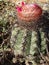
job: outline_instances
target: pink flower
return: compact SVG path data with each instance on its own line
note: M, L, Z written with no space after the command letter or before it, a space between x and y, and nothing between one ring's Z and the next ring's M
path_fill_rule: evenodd
M23 2L19 3L22 5L20 6L16 6L17 11L20 12L22 11L22 7L26 4Z
M42 9L39 5L35 4L26 4L23 2L21 2L21 6L17 6L16 8L17 10L17 14L20 20L25 20L27 22L31 21L32 19L32 21L35 20L39 19L39 17L40 17L42 13Z

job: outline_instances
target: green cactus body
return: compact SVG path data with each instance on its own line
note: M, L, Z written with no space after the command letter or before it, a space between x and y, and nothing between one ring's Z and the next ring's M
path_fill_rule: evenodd
M39 32L41 37L40 38L41 38L41 43L39 42L40 41L38 37L38 32L33 30L31 31L26 29L22 29L18 27L17 28L14 27L12 31L11 42L12 40L16 42L12 42L11 44L15 45L13 47L14 48L14 53L15 53L15 55L21 54L20 55L25 55L26 57L28 56L31 55L31 57L30 58L32 59L32 63L35 63L36 64L35 61L33 61L33 58L34 60L36 59L38 63L40 61L38 57L38 55L41 55L39 54L41 52L42 54L45 54L45 50L46 50L46 38L45 38L45 33L40 30ZM38 42L41 46L38 45ZM12 38L14 38L12 39ZM14 39L15 39L15 40ZM31 57L32 57L32 58ZM36 58L35 57L36 57ZM34 58L35 58L35 59ZM38 59L37 59L38 58Z
M15 44L14 46L16 54L18 50L18 55L20 51L21 52L22 52L26 54L26 55L31 54L33 55L36 51L35 51L37 47L36 43L37 39L37 32L33 31L31 31L24 29L26 30L22 30L19 28L20 29L16 28L12 31L12 37L11 38L15 38L15 40L13 39L11 40L15 41L14 45ZM13 33L14 33L14 34L13 35ZM13 36L14 36L15 37L13 37ZM25 46L25 47L24 48L24 46ZM23 51L23 49L24 49L24 50Z
M15 41L15 45L14 46L16 50L17 50L16 46L19 47L19 49L21 49L19 46L21 46L22 48L23 44L25 44L25 52L26 54L31 54L34 55L35 52L36 52L37 49L37 41L38 41L37 32L36 31L27 31L26 29L24 30L22 29L22 30L20 28L16 28L12 31L12 37L11 38L15 38L15 40L13 39ZM40 51L42 51L43 50L44 51L44 49L46 49L46 39L44 35L44 32L40 31L40 35L41 35L41 50ZM13 37L13 36L15 36ZM18 46L17 46L18 45Z

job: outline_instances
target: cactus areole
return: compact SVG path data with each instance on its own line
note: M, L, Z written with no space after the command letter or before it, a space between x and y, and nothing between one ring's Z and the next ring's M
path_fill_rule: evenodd
M17 9L17 16L19 20L19 23L21 23L23 25L24 24L25 27L25 24L28 24L29 23L29 27L31 22L37 23L37 20L40 18L41 15L42 15L42 8L38 5L37 4L26 4L23 2L21 3L21 6L18 6L16 8ZM21 22L20 22L21 21ZM23 23L23 24L22 23Z

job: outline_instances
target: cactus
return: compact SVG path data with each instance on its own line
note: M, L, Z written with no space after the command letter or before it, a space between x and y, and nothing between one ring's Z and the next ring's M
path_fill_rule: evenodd
M40 53L45 54L46 51L46 38L44 37L45 34L44 34L44 32L41 31L39 31L40 34L41 35L41 42L39 42L40 41L38 37L38 32L35 31L30 31L26 29L22 29L18 27L18 28L15 28L14 30L12 30L13 32L12 32L12 37L11 37L12 41L16 41L11 43L12 44L14 45L13 48L14 48L14 53L15 53L15 55L17 56L17 55L23 55L27 57L28 56L31 55L32 58L32 60L35 56L37 59L38 55L40 55ZM13 34L14 32L15 34ZM13 37L13 35L15 36ZM38 63L38 60L37 60ZM13 39L12 39L13 38ZM38 58L39 59L39 58Z
M3 16L2 17L0 16L0 33L1 31L0 37L0 41L1 39L0 44L0 59L1 59L3 54L4 58L6 56L8 59L9 61L10 59L9 63L10 62L14 63L11 61L13 58L15 58L17 61L19 56L20 58L19 59L19 60L21 63L25 61L23 60L25 60L27 64L28 62L33 64L31 65L39 65L37 64L41 65L39 63L41 62L41 58L44 63L45 61L45 56L47 53L47 43L48 45L47 41L48 42L47 38L49 37L47 37L49 33L48 34L49 31L48 26L49 28L48 22L47 23L46 25L46 22L43 24L43 22L41 27L39 27L39 29L35 31L36 30L29 30L18 27L17 24L13 25L16 21L16 18L17 20L15 13L16 15L16 12L13 8L13 4L11 8L11 2L9 5L9 1L7 5L7 2L5 5L1 7L1 8L2 14L0 14ZM49 21L48 17L47 19L48 16L45 15L45 13L43 14L46 16L45 19L41 20L41 21ZM3 45L2 44L3 40L4 42L4 38L2 37L6 37L7 41L6 39L7 42ZM8 55L9 52L10 58L6 55ZM8 36L5 34L6 32L7 31ZM4 10L4 8L5 8L6 12L5 13ZM4 56L3 52L4 53L5 51L5 56ZM2 35L2 31L3 33L5 35ZM21 55L23 58L20 57ZM0 4L3 5L3 4L4 3ZM4 6L6 5L6 7L5 7ZM3 14L3 13L4 12L4 16ZM9 28L10 27L11 25L11 28ZM11 24L12 21L12 25ZM8 31L8 27L9 29ZM8 38L9 36L9 40ZM12 49L12 53L11 51ZM13 56L14 54L14 57Z
M48 24L45 25L46 22L44 24L42 23L42 25L44 25L43 27L40 27L38 30L35 31L33 30L31 31L32 30L22 29L19 27L18 28L15 27L14 26L15 30L14 29L12 31L15 31L15 34L17 34L15 35L14 39L17 40L15 41L15 45L13 46L14 47L14 52L17 57L17 55L22 55L25 56L27 58L28 62L32 62L32 63L37 65L37 63L40 63L41 60L41 58L44 59L45 62L45 58L44 57L47 54L46 47L47 47L47 44L46 44L47 43L47 40L46 40L46 34L45 33L48 33L46 32L46 27L48 27ZM45 21L47 21L47 19L44 17L45 18ZM17 53L17 51L21 51ZM12 42L12 45L14 42ZM43 21L42 19L41 21ZM16 31L16 30L18 30ZM12 35L13 36L13 34ZM11 38L12 39L12 37ZM24 39L22 40L22 39ZM20 53L20 52L22 52ZM28 59L28 58L30 58ZM36 62L38 62L36 63ZM44 55L44 56L43 55ZM30 59L30 60L29 60Z

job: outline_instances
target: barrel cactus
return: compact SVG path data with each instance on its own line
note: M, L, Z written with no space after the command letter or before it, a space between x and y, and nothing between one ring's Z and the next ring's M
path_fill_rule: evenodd
M16 25L13 27L12 32L11 40L11 44L14 49L14 54L17 59L17 55L19 58L19 54L21 58L21 55L25 57L26 60L27 58L26 62L28 59L28 62L32 62L33 65L35 64L36 65L40 63L43 63L43 65L45 61L46 62L45 58L48 53L49 53L48 48L47 44L48 45L47 41L48 43L47 39L48 39L47 35L48 37L49 28L48 30L49 25L48 27L49 23L48 24L49 19L45 17L48 17L45 15L46 13L45 11L42 16L41 20L38 20L42 22L40 25L40 22L37 30L29 30L18 27L16 29ZM24 61L22 58L21 61ZM43 22L44 20L44 24ZM43 20L43 18L44 18L44 19ZM20 60L19 59L19 61L20 61Z
M17 64L18 65L17 62L20 62L19 65L22 65L20 64L23 63L24 63L24 60L26 65L28 64L31 65L29 64L35 65L39 65L37 64L41 65L44 64L44 61L46 65L47 64L49 63L49 60L47 62L47 57L49 59L48 56L49 58L49 53L48 55L49 51L48 49L49 47L49 43L48 45L49 41L49 21L48 23L49 19L49 13L47 11L43 11L43 14L39 21L41 21L41 23L37 23L40 25L38 25L38 29L37 30L33 30L32 28L32 30L28 30L24 28L20 28L16 23L15 25L15 21L17 24L16 20L17 22L17 18L15 14L17 14L14 12L17 12L13 9L14 3L11 8L11 3L8 2L8 5L6 1L6 5L3 1L2 3L3 3L7 6L3 7L5 6L1 7L1 11L2 11L1 15L4 13L4 15L2 19L1 16L0 16L1 19L0 20L1 24L0 22L0 40L2 40L0 43L0 58L1 60L0 61L2 61L2 57L1 56L2 54L5 60L5 57L8 62L8 63L12 64L10 63ZM4 37L6 37L7 41L6 43L2 44L3 41L4 43ZM3 31L3 34L6 33L7 30L8 37L6 34L4 35L2 35L2 33ZM3 11L2 8L4 9L4 7L6 12ZM5 63L5 61L2 62ZM0 4L2 5L4 4ZM5 20L4 18L5 16ZM9 31L8 29L9 27Z

